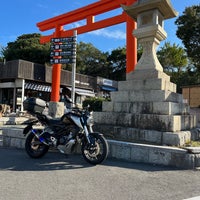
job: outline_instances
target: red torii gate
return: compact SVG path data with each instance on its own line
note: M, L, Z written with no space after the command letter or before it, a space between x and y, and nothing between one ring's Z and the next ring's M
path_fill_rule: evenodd
M95 22L95 16L115 9L120 8L121 4L130 5L138 0L101 0L98 2L96 2L73 11L51 18L41 22L37 23L37 25L40 31L45 31L55 29L55 31L52 35L44 36L40 37L40 42L43 43L50 42L51 38L68 37L73 36L74 30L77 30L77 34L81 34L106 27L126 22L127 26L126 27L126 33L127 37L126 46L127 51L126 54L126 73L129 73L134 70L135 66L137 62L137 45L136 38L132 34L133 30L136 28L136 24L126 13L122 12L122 14L115 16L99 21ZM61 64L53 64L52 77L52 86L51 101L58 102L59 100L60 84L61 68ZM63 26L69 24L83 20L87 20L85 25L68 30L64 30Z

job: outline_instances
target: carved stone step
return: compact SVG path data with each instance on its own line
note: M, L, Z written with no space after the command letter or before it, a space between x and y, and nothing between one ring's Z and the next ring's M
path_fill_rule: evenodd
M132 90L165 90L173 92L176 92L176 85L168 80L164 79L155 79L137 80L133 79L133 80L124 81L120 81L118 84L118 89L119 91Z
M128 73L126 77L127 77L126 80L139 80L156 79L165 79L166 81L170 81L170 76L169 76L165 73L164 72L150 69L141 70L143 69L136 68L135 70L129 73Z
M108 125L95 125L95 129L97 129L102 133L103 133L105 137L110 139L115 140L130 142L134 142L151 144L164 145L179 146L183 146L183 145L191 140L192 135L196 135L195 130L189 131L170 132L165 132L153 130L149 130L133 128L129 127L114 126Z
M94 121L98 124L102 124L129 127L143 129L151 130L166 131L164 132L169 131L174 132L184 130L189 130L195 127L196 125L196 116L190 115L168 115L148 114L135 114L129 113L109 112L95 112L94 115Z
M161 114L166 115L166 114L170 115L174 114L172 115L188 114L190 110L189 106L188 105L183 103L163 102L110 102L106 101L104 102L103 103L103 111L106 112L117 112L141 114Z
M111 98L113 102L163 102L172 102L183 103L183 96L180 94L168 91L160 90L131 90L127 91L123 91L111 92Z

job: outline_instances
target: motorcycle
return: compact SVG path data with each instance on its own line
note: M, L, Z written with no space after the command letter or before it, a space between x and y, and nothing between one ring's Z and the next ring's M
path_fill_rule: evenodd
M94 165L102 163L107 157L108 153L108 144L102 133L94 132L92 128L93 124L93 119L91 113L88 108L83 109L73 108L68 112L64 114L61 118L57 119L52 119L47 115L42 112L47 108L46 102L38 98L30 98L25 100L23 104L25 109L32 115L36 117L24 123L28 126L24 127L23 133L26 137L25 144L25 149L28 155L33 158L40 158L46 154L51 147L56 148L62 153L67 154L73 153L77 145L80 145L80 149L83 157L87 162ZM42 129L37 128L36 124L42 124Z

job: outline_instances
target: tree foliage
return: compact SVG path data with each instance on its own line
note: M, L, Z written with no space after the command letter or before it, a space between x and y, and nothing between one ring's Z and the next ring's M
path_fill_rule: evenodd
M141 44L138 43L137 46L137 61L139 61L142 56L143 52L143 48Z
M96 48L90 43L88 43L80 42L77 46L77 72L88 75L93 76L102 76L108 78L110 72L110 68L108 67L107 60L108 53L104 53L99 50Z
M76 72L79 73L92 76L99 76L119 81L125 80L126 76L126 47L119 47L109 52L104 53L99 50L90 43L81 42L77 44L77 68ZM16 41L8 43L7 47L3 49L2 54L2 58L5 58L7 61L17 59L22 59L41 64L49 63L50 57L50 43L45 45L41 45L39 41L41 36L40 34L35 33L31 34L25 34L18 37ZM161 63L167 73L171 76L175 83L182 81L178 81L179 77L182 77L183 70L187 62L187 58L186 54L182 48L174 44L166 43L158 52L158 56ZM196 78L196 75L193 74L195 68L191 63L188 68L184 72L184 79L191 83L193 79L190 77ZM138 45L138 59L142 53L142 47ZM67 64L63 65L63 69L71 70L71 65ZM185 78L187 73L191 75L187 79Z
M108 59L109 65L112 70L112 73L110 77L111 79L119 81L121 80L125 80L126 74L126 48L124 47L119 47L116 49L112 50L111 54L109 55L107 59Z
M193 61L193 63L200 74L200 71L200 25L200 3L199 5L195 5L190 7L187 7L183 13L183 15L178 17L174 24L176 24L178 28L176 34L182 41L186 49L187 54L189 58Z
M167 42L160 48L161 49L157 51L157 55L160 62L165 72L175 72L179 73L181 72L183 68L185 68L188 63L187 57L186 53L184 49L178 45L174 44L172 45L168 42Z
M76 72L79 73L92 76L103 76L107 78L108 78L109 73L109 69L107 63L107 53L103 53L95 47L90 43L87 43L81 42L77 44L77 48L76 67ZM70 70L71 72L71 64L68 64L63 66L63 69Z
M172 45L168 42L167 42L157 51L157 55L160 62L162 66L164 71L169 75L171 76L171 81L175 83L177 86L177 90L180 94L181 92L181 86L184 84L182 83L186 83L187 69L186 71L187 67L188 61L186 53L184 49L178 45L174 44Z
M77 44L77 58L76 62L77 68L77 73L79 73L92 76L99 76L115 80L124 80L125 78L126 64L126 47L114 49L111 53L106 52L106 53L102 52L95 47L90 43L87 43L81 42ZM63 69L71 70L71 65L66 65Z
M16 40L16 41L8 43L6 48L3 48L2 53L4 58L8 61L17 59L21 59L37 63L44 64L50 60L50 45L49 43L45 44L40 44L40 38L41 34L35 33L31 34L26 34L19 36Z

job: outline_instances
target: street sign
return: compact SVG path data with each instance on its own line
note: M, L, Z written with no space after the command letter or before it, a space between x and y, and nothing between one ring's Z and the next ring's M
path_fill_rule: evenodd
M76 47L76 43L66 44L61 44L53 43L55 44L51 45L51 50L61 50L59 49L65 50L69 50L77 48Z
M51 57L55 57L62 56L62 57L67 56L75 56L76 55L76 51L52 51L50 55Z
M51 38L51 42L54 43L67 43L76 42L76 36L71 36L73 37L61 38Z
M59 59L58 58L54 59L50 59L50 63L53 64L63 64L70 63L68 64L72 63L75 63L76 61L76 59L74 58L69 58L61 59L63 58Z
M76 40L77 42L76 36L71 36L73 37L61 38L53 38L51 39L51 43L52 43L50 47L51 51L50 55L52 58L50 61L51 64L58 64L75 63L76 61Z

